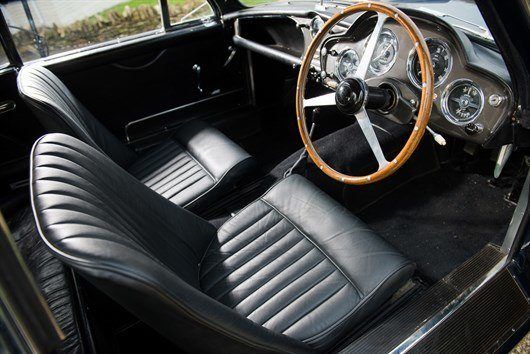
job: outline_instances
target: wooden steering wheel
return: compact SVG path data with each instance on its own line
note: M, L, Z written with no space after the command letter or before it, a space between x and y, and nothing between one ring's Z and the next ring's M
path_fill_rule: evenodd
M305 148L313 162L328 176L343 183L353 185L360 185L372 183L383 179L395 173L409 158L417 147L425 131L430 116L433 103L434 80L432 66L428 48L420 31L410 18L403 12L391 5L378 2L362 2L346 8L329 19L323 26L311 42L303 58L297 82L296 101L296 107L298 126ZM417 118L413 129L405 145L393 160L387 161L384 155L366 110L380 104L386 100L381 99L381 89L368 87L364 81L375 49L384 24L388 19L393 19L407 30L417 53L420 62L422 79L421 96ZM373 31L366 43L364 51L354 75L342 81L337 87L336 92L307 99L304 99L308 74L311 67L311 61L326 35L339 21L353 14L364 11L377 13L377 21ZM371 174L363 176L350 176L337 171L324 162L317 152L312 142L307 128L305 110L310 107L329 106L337 105L341 112L350 115L354 115L378 163L379 167L377 171Z

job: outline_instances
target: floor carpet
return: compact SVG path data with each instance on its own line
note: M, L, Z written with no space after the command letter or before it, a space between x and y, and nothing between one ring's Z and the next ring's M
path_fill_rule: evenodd
M437 281L478 251L489 242L501 244L515 206L503 199L508 190L497 187L491 187L486 176L458 172L447 168L443 169L415 180L403 186L357 215L390 243L396 247L417 264L420 274L430 281Z

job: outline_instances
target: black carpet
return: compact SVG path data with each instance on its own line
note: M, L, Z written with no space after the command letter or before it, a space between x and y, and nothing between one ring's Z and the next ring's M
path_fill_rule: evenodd
M357 216L369 224L375 231L416 263L420 274L430 281L437 281L477 252L489 242L501 244L515 206L502 199L508 191L497 187L493 187L488 184L488 178L482 175L457 172L448 168L443 169L415 180L403 186L376 203L370 206Z

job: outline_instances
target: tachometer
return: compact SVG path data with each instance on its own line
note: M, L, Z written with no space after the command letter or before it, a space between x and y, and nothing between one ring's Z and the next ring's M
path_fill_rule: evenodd
M379 76L385 73L390 70L396 60L397 56L398 48L398 43L397 38L391 30L387 29L383 29L380 35L377 43L375 49L370 65L370 71L374 74Z
M347 49L341 53L336 66L336 74L339 79L343 80L348 77L353 75L357 69L359 62L359 57L356 51L352 49Z
M482 91L478 85L472 81L467 79L458 79L447 86L442 95L442 112L447 119L453 123L460 125L465 125L475 120L481 112L484 106L484 96Z
M448 44L442 40L431 38L427 38L426 41L430 53L434 75L434 86L437 87L445 80L451 71L453 59ZM407 73L411 81L416 87L421 88L421 69L417 54L415 50L412 50L409 56L407 66Z

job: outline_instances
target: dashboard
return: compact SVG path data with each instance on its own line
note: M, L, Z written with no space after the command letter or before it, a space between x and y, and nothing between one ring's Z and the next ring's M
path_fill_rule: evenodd
M438 18L419 11L415 11L409 14L424 36L430 52L435 79L435 92L432 112L429 126L437 132L483 145L491 144L497 134L509 124L514 111L514 100L510 84L510 77L500 54L492 47L472 40L463 32ZM414 46L405 29L390 18L384 25L368 70L367 84L371 86L392 85L398 89L404 99L416 108L421 94L420 82L421 72ZM329 89L334 89L342 80L354 74L375 23L375 17L364 14L342 22L329 33L312 60L314 80ZM295 67L295 60L301 58L312 39L332 13L313 13L306 16L281 16L281 25L274 26L274 18L267 18L268 26L258 25L263 29L269 27L274 49L291 56Z

